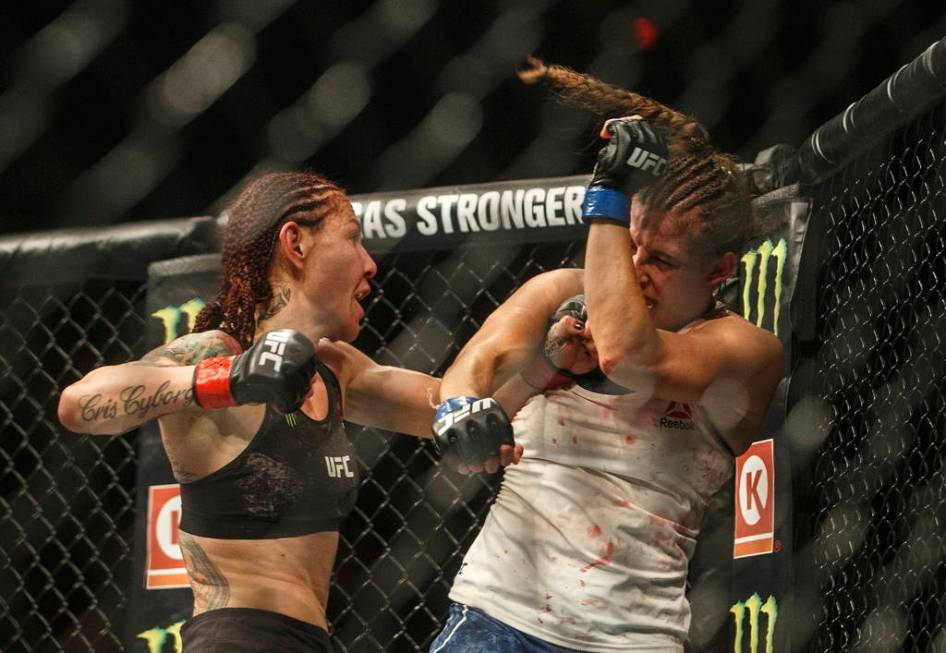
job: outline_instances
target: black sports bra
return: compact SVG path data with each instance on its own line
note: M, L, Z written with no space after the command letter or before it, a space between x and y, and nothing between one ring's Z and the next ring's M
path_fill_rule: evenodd
M342 415L341 396L336 376L324 365L318 362L317 369L327 388L329 407L325 420L313 420L300 411L285 416L267 405L263 423L244 451L221 469L203 478L181 485L182 513L181 530L194 535L226 539L266 539L297 536L315 532L337 530L341 521L353 508L359 482L354 450L347 436Z

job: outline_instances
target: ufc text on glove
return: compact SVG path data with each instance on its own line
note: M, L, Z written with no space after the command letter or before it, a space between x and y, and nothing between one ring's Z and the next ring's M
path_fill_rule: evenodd
M492 457L498 456L500 446L504 444L514 445L513 431L508 418L499 403L494 398L456 397L443 401L437 409L433 427L434 441L440 454L461 465L477 465Z
M637 118L625 118L608 121L607 130L612 137L599 151L596 165L582 204L582 218L586 223L594 219L606 219L628 226L630 218L630 196L651 183L661 175L666 165L668 151L663 137L644 120Z

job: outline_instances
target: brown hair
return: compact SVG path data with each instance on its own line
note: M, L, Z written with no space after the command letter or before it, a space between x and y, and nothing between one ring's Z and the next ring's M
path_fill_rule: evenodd
M291 219L303 225L318 227L324 218L338 207L337 200L344 196L344 189L314 172L281 172L266 174L247 185L228 209L228 220L223 232L222 255L222 281L217 297L198 314L194 330L198 332L219 328L235 338L245 349L252 343L256 327L256 312L258 305L272 299L273 293L267 276L280 228L286 220Z
M637 114L647 120L668 140L669 160L665 172L654 184L642 191L640 198L648 206L656 210L684 212L699 208L700 223L699 237L716 255L731 251L742 253L756 236L747 182L734 157L713 148L706 128L694 119L645 96L610 85L595 78L558 65L549 65L531 56L519 74L520 79L529 84L541 82L564 101L605 119Z

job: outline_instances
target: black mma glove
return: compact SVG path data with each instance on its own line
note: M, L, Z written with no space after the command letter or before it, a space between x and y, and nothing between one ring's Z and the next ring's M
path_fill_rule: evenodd
M563 301L555 312L550 318L547 326L547 330L557 323L565 316L570 316L581 323L587 321L587 307L584 294L578 294Z
M298 410L309 392L316 369L315 347L305 335L290 329L268 331L255 343L239 355L204 359L196 365L193 384L195 400L203 408L211 409L258 403L273 403L281 413L289 413Z
M433 426L433 439L439 454L457 465L480 465L489 458L499 456L500 446L504 444L513 445L514 441L512 428L508 418L499 403L493 398L456 397L443 401L437 409Z
M541 347L540 352L533 356L520 372L524 381L533 388L540 390L546 390L567 387L574 383L575 375L568 370L558 367L551 357L551 349L556 343L550 339L549 330L565 316L570 316L579 322L587 321L587 308L583 294L578 294L563 301L558 308L549 318L546 331L546 338Z
M606 125L611 138L599 151L596 165L582 204L582 220L587 223L594 219L606 219L625 225L629 225L629 197L651 183L662 174L668 155L667 147L663 137L644 120L637 118L623 118L611 121Z

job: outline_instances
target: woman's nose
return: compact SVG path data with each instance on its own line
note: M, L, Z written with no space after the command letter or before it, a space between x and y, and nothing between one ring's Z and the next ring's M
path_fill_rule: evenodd
M376 276L378 269L377 264L367 251L367 250L363 248L365 261L365 276L368 280Z

